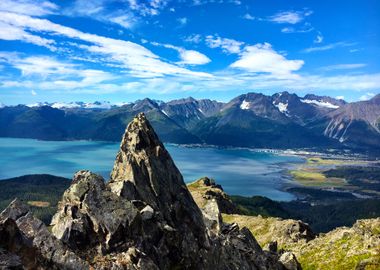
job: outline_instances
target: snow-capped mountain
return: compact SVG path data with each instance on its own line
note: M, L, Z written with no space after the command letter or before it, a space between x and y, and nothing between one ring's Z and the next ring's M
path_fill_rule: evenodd
M47 106L58 109L73 109L77 108L84 109L109 109L113 107L122 106L126 104L126 103L111 104L110 102L106 101L98 102L100 101L96 101L92 103L80 102L55 102L51 103L45 102L41 102L25 105L32 108L34 107L38 107Z
M273 147L277 148L290 147L310 147L314 146L329 147L337 147L346 146L366 149L375 148L380 148L380 99L379 95L368 101L348 103L344 101L324 96L308 95L302 97L286 92L281 92L270 96L258 93L249 93L241 95L226 103L205 99L198 100L190 97L166 102L154 100L147 98L129 103L121 103L113 104L107 101L90 103L82 102L57 102L51 103L45 102L26 105L0 107L0 137L23 137L58 140L69 139L118 140L124 130L126 122L139 112L145 112L159 131L159 135L167 142L184 143L205 143L226 146L263 147Z

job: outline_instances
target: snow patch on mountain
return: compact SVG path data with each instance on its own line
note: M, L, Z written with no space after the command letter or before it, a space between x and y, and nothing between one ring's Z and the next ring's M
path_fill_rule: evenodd
M328 102L315 100L303 99L299 100L304 103L317 105L318 106L332 109L336 109L340 107L338 106Z
M165 110L161 110L162 113L169 117L169 116Z
M48 106L52 105L46 102L36 102L38 103L27 104L26 106L32 108L37 107Z
M86 103L84 104L84 108L89 109L110 109L113 105L114 107L114 105L107 101L102 102Z
M287 109L288 105L288 103L284 103L280 102L277 104L273 103L275 107L276 106L280 112L286 114L288 113Z
M61 102L56 102L50 105L52 106L50 107L59 109L66 108L79 108L83 105L78 102L63 103Z
M250 102L248 102L245 100L243 100L240 106L241 109L246 110L250 109Z

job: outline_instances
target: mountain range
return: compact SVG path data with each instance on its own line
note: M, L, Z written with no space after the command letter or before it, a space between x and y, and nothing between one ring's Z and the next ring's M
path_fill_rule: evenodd
M348 148L360 150L380 149L380 94L369 100L349 103L343 100L310 94L303 97L286 92L282 92L269 96L258 93L249 93L241 95L225 103L207 99L198 100L190 97L166 102L153 100L147 98L129 103L112 104L108 102L86 103L82 102L60 103L40 103L29 105L5 106L0 107L0 137L32 138L46 140L74 140L81 139L115 141L119 140L127 123L139 112L145 113L163 142L186 144L206 144L222 146L229 146L263 148Z

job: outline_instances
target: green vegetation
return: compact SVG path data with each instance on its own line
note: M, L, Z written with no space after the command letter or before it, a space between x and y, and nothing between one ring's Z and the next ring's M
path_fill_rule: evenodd
M44 174L42 175L28 175L4 180L0 180L0 211L6 208L13 199L17 198L23 201L29 205L34 215L47 224L49 224L52 216L56 211L58 201L60 200L63 193L70 185L70 180L65 178Z
M308 169L304 169L300 170L294 170L289 172L293 176L296 181L305 186L333 187L342 186L346 183L345 182L344 179L340 178L332 177L326 177L322 172L307 170Z
M308 158L307 161L308 164L319 165L333 165L344 164L348 161L344 160L334 159L326 159L318 157L310 157L312 158Z
M348 182L350 186L355 187L356 191L360 191L360 193L367 195L373 196L380 197L380 167L371 166L373 167L365 166L367 167L361 166L342 166L323 172L328 177L338 177L345 178L347 182Z
M229 223L235 222L241 227L247 227L255 237L258 242L263 248L270 242L277 241L278 248L293 252L296 256L302 267L302 269L313 270L327 269L332 270L351 270L356 269L371 270L380 269L380 240L378 237L380 225L380 219L373 219L361 220L355 223L352 228L340 228L319 236L309 241L302 239L294 239L288 232L287 228L297 221L291 220L284 220L276 218L266 218L259 216L254 216L232 215L222 214L223 221Z
M286 202L276 202L264 197L257 196L251 197L232 196L231 199L245 215L251 215L253 216L260 215L264 217L272 217L289 218L303 221L309 224L314 232L326 232L341 226L351 226L359 219L380 217L380 199L353 199L349 193L339 193L327 191L322 191L314 189L315 194L312 194L317 202L319 200L326 202L325 198L332 197L333 199L324 204L312 204L298 201ZM340 196L334 198L333 196Z
M230 196L232 200L238 207L238 208L243 214L253 216L260 215L266 217L273 217L290 218L289 213L283 208L279 202L273 201L268 198L260 196L247 197L239 196Z

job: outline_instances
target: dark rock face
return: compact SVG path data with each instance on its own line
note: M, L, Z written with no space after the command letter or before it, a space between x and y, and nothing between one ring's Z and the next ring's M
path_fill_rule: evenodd
M65 192L52 222L52 233L21 204L17 201L13 202L0 216L0 245L0 265L30 268L55 269L220 269L287 269L279 260L279 255L263 251L247 228L239 229L238 224L223 224L218 204L213 200L201 211L194 201L174 163L143 114L139 114L128 126L122 140L120 150L116 158L110 181L106 184L103 178L88 171L80 171L75 174L72 184Z
M80 258L50 233L45 225L39 220L33 217L28 208L16 199L0 215L0 266L4 269L89 269L89 264Z

